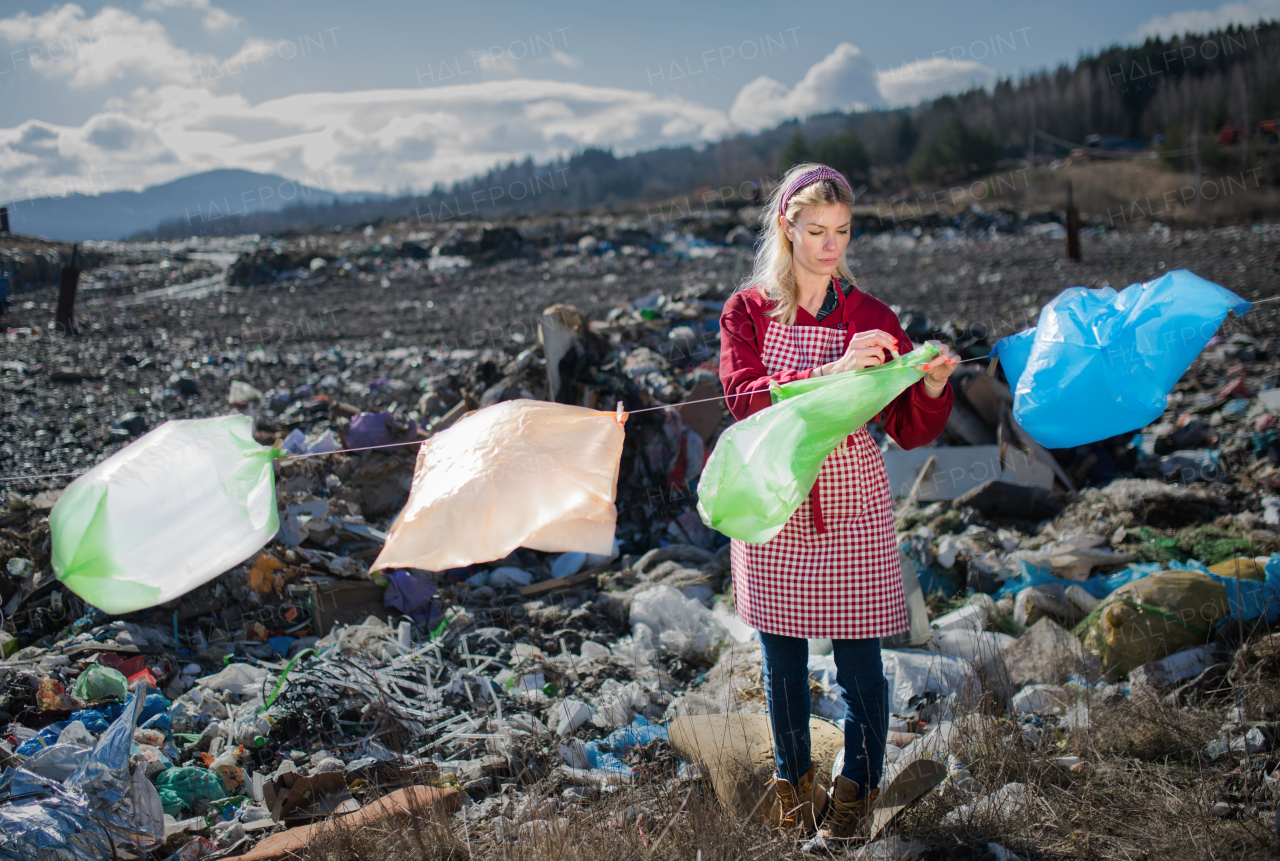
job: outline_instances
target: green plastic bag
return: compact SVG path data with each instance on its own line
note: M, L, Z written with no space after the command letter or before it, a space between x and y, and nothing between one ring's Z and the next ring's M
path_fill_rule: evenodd
M751 543L764 543L776 536L812 489L824 461L842 440L869 421L904 390L924 377L922 367L941 352L935 345L926 345L881 366L770 387L773 405L734 424L722 434L702 472L698 490L698 510L704 524L729 536Z
M110 614L128 613L172 600L239 564L263 547L279 529L271 461L278 453L253 441L251 420L244 415L165 422L71 483L50 512L52 563L57 578L84 600Z
M92 703L108 700L125 701L128 696L128 684L125 676L117 670L92 663L77 679L73 689L74 697L86 703Z
M154 781L165 813L177 817L183 809L192 809L198 800L216 801L228 797L222 778L216 773L203 768L186 766L169 768L160 773Z

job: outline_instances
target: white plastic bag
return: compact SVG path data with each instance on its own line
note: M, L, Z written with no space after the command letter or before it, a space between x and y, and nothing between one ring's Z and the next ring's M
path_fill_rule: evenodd
M51 510L52 564L57 578L85 601L110 614L124 614L167 602L220 575L260 550L276 534L278 523L272 467L274 451L253 441L251 420L244 415L165 422L71 483Z
M669 651L704 656L717 641L724 639L727 633L714 614L695 599L689 598L673 587L660 585L642 591L633 598L630 610L630 620L633 626L644 625L657 635L658 643Z
M912 697L931 692L944 697L954 692L973 697L980 691L971 662L955 656L912 650L883 650L881 655L889 692L889 709L892 714L908 714L911 710L910 701Z

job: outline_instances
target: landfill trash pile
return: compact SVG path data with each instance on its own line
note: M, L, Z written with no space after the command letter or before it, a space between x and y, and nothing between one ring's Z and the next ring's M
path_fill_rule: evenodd
M758 643L734 614L727 541L698 516L700 475L731 419L718 397L718 311L752 254L724 219L658 225L609 215L495 225L397 226L278 239L152 244L98 243L78 339L51 334L47 289L14 296L3 366L3 474L76 473L123 451L168 419L235 417L270 456L278 529L250 557L177 597L138 612L108 617L55 576L50 515L73 476L4 481L0 531L0 821L64 839L43 857L101 858L104 839L164 858L234 857L334 817L372 816L392 791L434 787L475 846L504 847L573 827L581 811L612 810L618 835L655 840L654 819L629 795L649 786L678 801L692 792L737 809L745 793L720 751L709 759L671 729L702 718L739 727L764 708ZM1177 749L1225 775L1213 828L1243 828L1275 816L1280 667L1280 395L1274 306L1264 304L1215 333L1148 427L1070 449L1045 450L1013 419L1013 390L981 360L964 364L953 378L957 408L938 445L902 452L878 429L894 495L911 631L883 645L891 714L885 788L926 761L943 765L947 775L871 844L872 857L912 857L981 822L982 852L1029 855L1026 819L1048 799L1048 778L1008 773L974 741L1002 732L1058 782L1100 780L1114 766L1097 752L1109 714L1132 706L1215 717L1211 732ZM525 400L624 413L613 545L592 553L515 549L503 558L432 571L400 566L371 571L409 498L420 440L435 439L473 410ZM1087 235L1085 265L1054 269L1060 242L1040 235L946 229L860 235L849 250L865 289L894 305L913 340L943 339L969 358L986 357L997 338L1034 325L1039 306L1071 284L1124 286L1182 266L1254 301L1280 248L1280 233L1242 230ZM829 642L810 643L814 721L844 718ZM166 551L183 561L183 534L165 535ZM228 274L209 290L210 269Z

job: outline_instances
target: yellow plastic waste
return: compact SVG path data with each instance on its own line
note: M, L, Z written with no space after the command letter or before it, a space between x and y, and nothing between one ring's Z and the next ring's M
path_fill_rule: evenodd
M1228 614L1229 607L1225 587L1204 574L1179 570L1153 574L1116 589L1075 628L1086 648L1099 656L1107 672L1121 678L1137 667L1186 648L1208 642L1212 627Z
M1266 581L1265 565L1269 557L1250 558L1246 557L1233 558L1209 567L1211 572L1220 576L1262 581Z
M420 448L409 500L390 528L388 540L370 570L407 567L436 571L504 558L519 546L549 552L576 551L606 555L612 552L616 521L615 495L624 437L623 427L615 414L555 403L521 399L496 404L468 415L447 430L425 441Z

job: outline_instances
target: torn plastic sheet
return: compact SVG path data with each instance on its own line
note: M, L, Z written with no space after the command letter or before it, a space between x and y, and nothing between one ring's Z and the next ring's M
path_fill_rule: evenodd
M604 555L612 553L616 523L615 494L625 433L615 414L562 404L518 399L483 408L421 444L409 499L389 531L389 538L370 570L404 567L438 571L503 558L520 546L547 552L577 551Z
M145 846L164 837L163 811L156 790L140 771L129 769L129 759L133 731L144 704L146 689L142 685L121 714L102 735L84 763L61 784L22 769L5 769L0 779L0 857L17 861L95 861L118 856L118 848L126 844Z

